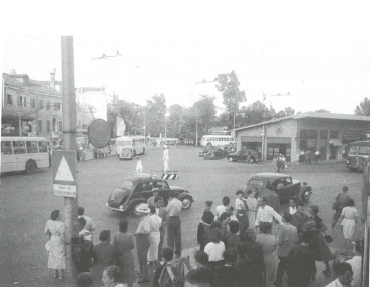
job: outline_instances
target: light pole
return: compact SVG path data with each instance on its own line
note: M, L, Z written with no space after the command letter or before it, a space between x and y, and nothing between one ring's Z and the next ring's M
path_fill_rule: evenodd
M166 111L165 118L165 144L167 144L167 123L166 125L167 120L167 116L171 115L167 112Z

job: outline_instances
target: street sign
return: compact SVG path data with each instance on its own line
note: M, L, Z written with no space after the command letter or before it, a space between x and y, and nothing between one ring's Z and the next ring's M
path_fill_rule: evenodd
M76 182L76 151L53 151L52 155L53 177L53 187L54 195L66 197L76 197L77 193Z
M94 119L90 124L88 130L88 137L90 141L94 147L101 148L105 147L109 143L111 136L111 130L109 125L105 120L101 119Z

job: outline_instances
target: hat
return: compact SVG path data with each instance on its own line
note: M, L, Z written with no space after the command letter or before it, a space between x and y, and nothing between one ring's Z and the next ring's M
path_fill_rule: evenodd
M164 145L165 150L167 148L169 147L166 145Z
M160 191L159 188L153 188L152 190L153 194L155 192L159 192Z
M145 213L147 214L150 213L150 210L147 204L146 203L142 203L138 205L135 209L136 212Z

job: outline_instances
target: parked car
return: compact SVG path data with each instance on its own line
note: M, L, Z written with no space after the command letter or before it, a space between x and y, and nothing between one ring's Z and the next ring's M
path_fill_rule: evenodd
M223 150L221 148L215 147L210 147L206 153L204 155L204 160L207 159L222 159L224 156Z
M304 201L308 201L312 193L312 189L305 181L302 185L298 179L293 179L290 175L278 173L259 173L251 176L248 182L244 188L244 191L251 189L257 190L256 196L258 195L258 191L265 189L268 182L270 183L270 189L274 190L279 196L281 202L286 201L293 197Z
M183 188L174 186L170 187L166 181L160 178L162 177L151 174L143 173L132 175L127 177L121 182L120 186L109 195L108 202L105 204L107 208L122 212L131 212L131 214L135 216L139 215L136 210L137 206L141 203L146 203L149 197L153 196L152 189L157 187L159 190L159 194L164 200L165 207L167 205L170 191L175 191L178 196L178 198L182 203L182 208L185 210L189 209L194 201L188 190Z
M126 159L130 159L131 161L134 157L134 154L131 149L132 148L122 148L121 153L119 155L119 159L121 160Z
M259 159L258 154L259 153L253 150L238 150L240 151L229 153L227 156L227 157L230 162L237 161L241 161L246 160L248 159L248 155L250 152L251 156L251 162L254 163L258 163Z
M199 157L204 157L204 155L208 152L209 148L210 147L203 147L201 151L199 153Z

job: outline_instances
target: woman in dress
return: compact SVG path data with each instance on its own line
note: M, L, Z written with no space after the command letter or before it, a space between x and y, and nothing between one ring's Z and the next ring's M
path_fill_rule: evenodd
M260 222L260 234L258 234L256 238L256 242L262 246L264 262L265 264L265 287L271 286L275 280L276 270L276 256L275 251L278 244L277 240L275 236L271 235L272 229L272 224L268 222Z
M134 260L134 257L131 251L135 248L134 237L132 234L127 232L128 226L128 222L126 219L122 219L119 224L119 232L114 235L113 242L113 246L116 246L122 254L118 258L117 262L117 266L119 266L121 270L121 274L119 282L126 283L128 287L132 287L136 280Z
M247 198L246 202L248 209L249 228L255 228L256 212L257 214L258 209L258 205L257 200L255 197L256 191L251 189L247 191L248 198Z
M66 268L65 257L65 228L64 224L60 220L60 210L55 210L51 212L50 220L48 220L45 229L44 233L48 235L49 240L47 244L49 249L48 251L49 255L48 262L48 268L54 269L54 276L55 278L59 277L59 279L64 279L64 269Z
M121 271L119 267L115 266L110 266L105 269L103 273L101 282L102 282L104 287L124 287L124 285L118 283L120 279Z
M358 215L359 217L358 210L354 207L355 203L353 199L349 199L347 203L347 207L344 207L341 214L342 218L342 220L341 224L343 227L343 233L344 237L346 240L346 251L347 251L349 243L353 235L357 221Z
M210 242L205 246L204 251L204 252L208 254L208 258L209 262L208 266L212 269L215 269L216 267L224 265L224 259L223 254L225 250L225 246L224 242L221 241L221 230L218 228L214 228L210 231L209 236Z
M102 279L104 269L107 267L116 265L116 261L121 254L117 246L113 246L110 242L111 242L111 232L108 230L104 230L99 234L99 239L101 243L95 246L93 252L93 261L92 265L93 265L91 272L94 280L94 286L100 286Z
M159 230L161 226L162 222L162 218L160 217L156 214L156 210L154 206L149 206L150 212L150 235L149 237L150 241L150 245L148 250L147 259L149 263L158 263L158 248L160 240L160 232Z
M309 212L311 216L310 219L312 220L306 222L302 227L302 231L311 231L315 234L313 238L308 247L314 252L315 256L315 261L324 261L326 268L323 272L325 275L330 276L331 274L329 263L333 258L332 254L324 238L323 231L324 233L327 229L322 219L318 216L319 208L316 206L310 206Z

